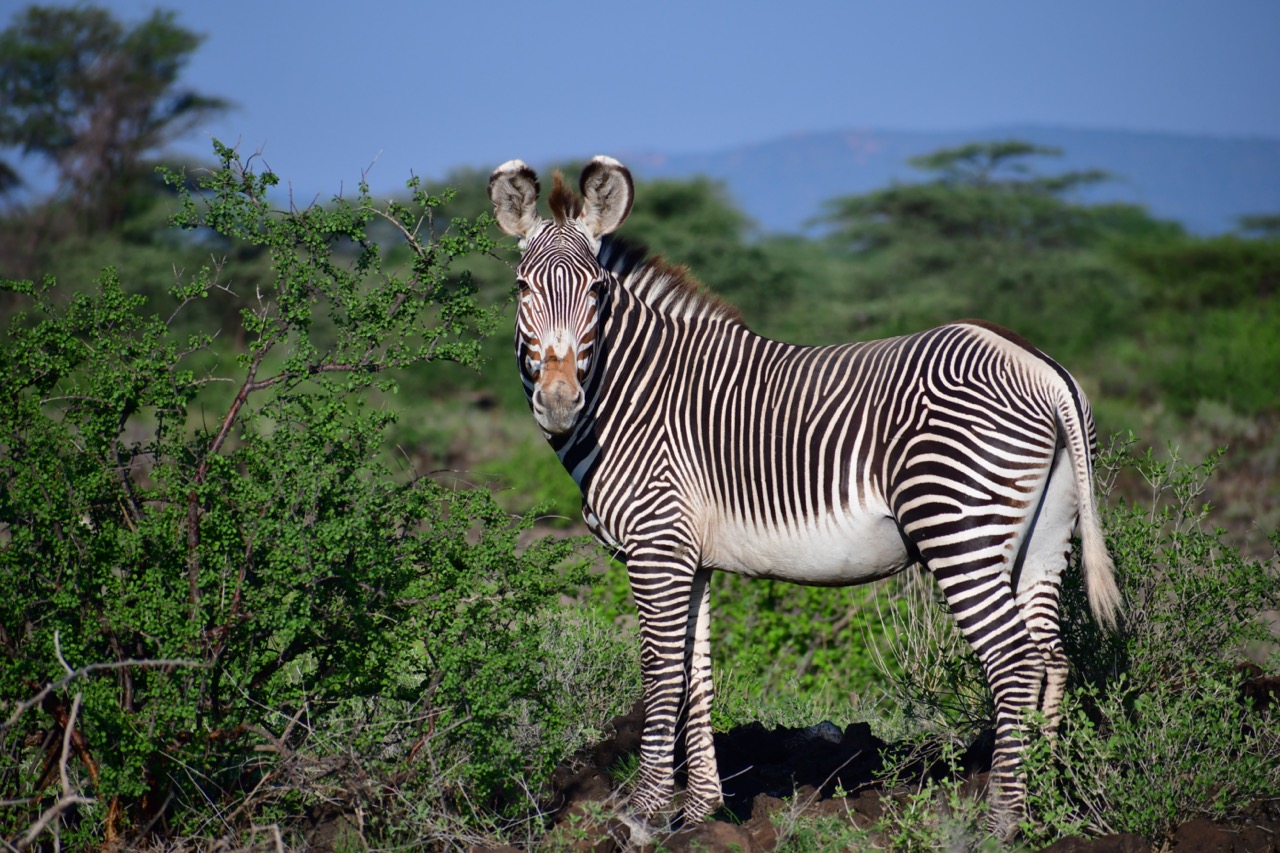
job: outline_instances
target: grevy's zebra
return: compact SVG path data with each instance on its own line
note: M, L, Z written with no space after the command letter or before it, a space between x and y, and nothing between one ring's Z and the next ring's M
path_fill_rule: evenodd
M515 350L535 419L584 494L584 516L597 537L624 555L640 617L646 718L634 810L650 815L674 796L673 755L679 720L684 716L688 759L685 819L702 819L722 802L710 726L709 569L816 585L850 585L888 576L920 561L934 574L966 639L981 659L996 702L997 743L993 771L996 829L1009 832L1024 809L1020 724L1024 711L1038 707L1055 721L1068 667L1059 638L1059 590L1074 530L1080 533L1091 608L1099 621L1112 626L1120 603L1092 497L1093 420L1081 389L1063 368L1013 333L978 321L963 321L905 337L837 346L803 348L752 334L732 307L702 290L683 270L604 238L630 213L634 185L624 165L598 156L583 169L580 198L557 175L549 198L552 220L539 218L537 175L521 161L505 162L490 177L489 188L499 226L521 240Z

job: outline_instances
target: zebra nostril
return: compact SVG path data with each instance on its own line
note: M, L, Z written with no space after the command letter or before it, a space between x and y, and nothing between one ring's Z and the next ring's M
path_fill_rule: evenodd
M579 414L585 407L585 391L569 378L558 376L534 387L530 395L531 405L535 418L545 431L551 434L562 434L571 430Z

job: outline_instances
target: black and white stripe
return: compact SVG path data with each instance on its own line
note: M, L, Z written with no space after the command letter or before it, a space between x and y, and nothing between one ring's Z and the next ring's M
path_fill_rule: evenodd
M640 616L646 716L639 781L630 804L647 815L674 797L673 756L678 727L683 722L689 762L684 813L697 820L722 801L708 718L712 694L707 607L709 571L720 570L818 585L856 584L887 576L921 560L937 579L960 629L982 662L996 701L997 745L993 775L998 828L1009 830L1024 810L1025 786L1020 770L1022 716L1034 708L1055 719L1067 670L1058 634L1059 590L1074 530L1081 533L1091 604L1099 620L1114 623L1119 600L1092 497L1093 425L1085 395L1062 367L1012 333L973 320L892 339L827 347L801 347L766 339L750 331L732 308L706 292L682 270L605 237L626 215L610 215L610 198L630 208L631 178L617 161L599 157L586 168L581 202L556 179L550 222L529 211L537 193L532 171L516 160L494 172L490 189L501 226L524 241L516 345L536 417L539 376L528 360L545 339L573 336L583 405L570 423L539 418L553 447L584 493L584 514L594 533L624 556Z

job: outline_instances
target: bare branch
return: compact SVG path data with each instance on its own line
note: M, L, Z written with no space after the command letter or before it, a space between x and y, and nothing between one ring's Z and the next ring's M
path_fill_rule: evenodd
M64 796L70 795L72 791L67 772L67 767L76 720L81 706L82 694L78 691L74 697L71 710L68 716L68 721L64 729L61 756L59 762L59 773L62 791Z
M74 680L99 671L122 669L136 666L153 668L180 667L207 668L208 664L202 662L177 659L130 659L117 662L91 664L70 672L58 681L50 683L31 699L17 704L9 719L0 725L0 732L10 729L16 724L21 715L31 708L39 704L50 694L65 687Z
M73 790L67 769L72 747L73 734L76 720L81 704L82 696L78 691L74 698L67 724L64 728L61 755L59 759L59 770L61 794L60 799L43 812L17 843L16 850L26 850L44 832L61 813L77 805L94 803L95 799L82 796ZM59 647L56 652L60 661L66 666ZM55 632L55 648L59 645ZM69 668L69 677L75 674Z
M72 667L68 664L63 655L60 644L60 632L56 629L53 634L53 639L56 657L69 675L74 673Z
M77 805L95 803L96 799L72 794L63 796L40 816L38 820L30 827L25 835L17 842L15 849L20 851L28 849L33 843L61 813Z

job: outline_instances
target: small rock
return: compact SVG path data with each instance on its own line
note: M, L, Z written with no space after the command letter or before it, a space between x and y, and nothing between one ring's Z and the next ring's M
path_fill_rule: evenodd
M761 793L755 796L752 802L751 820L763 819L768 820L776 813L787 808L787 803L782 799Z
M1232 853L1235 846L1235 836L1230 830L1205 818L1196 818L1180 826L1174 833L1172 839L1172 849L1179 851L1197 851L1197 853Z
M823 721L817 724L806 727L801 731L808 740L819 740L834 744L840 744L843 739L843 731L831 721Z
M737 851L741 853L764 853L764 848L760 847L745 826L735 825L718 821L709 821L676 833L663 841L661 848L672 853L702 853Z
M851 819L855 826L864 829L870 828L883 817L884 810L880 791L864 791L853 797L847 797L844 801L850 812Z
M1060 839L1053 844L1042 849L1041 853L1150 853L1154 849L1142 836L1131 833L1122 833L1092 838L1070 837Z
M768 816L752 819L742 826L758 848L763 851L773 851L778 845L778 837L776 828Z

